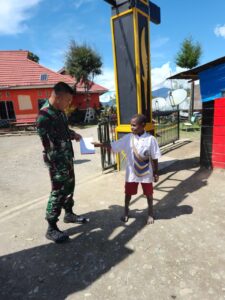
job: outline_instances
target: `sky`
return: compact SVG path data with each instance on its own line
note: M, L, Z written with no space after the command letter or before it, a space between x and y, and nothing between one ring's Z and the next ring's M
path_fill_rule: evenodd
M114 76L111 31L110 25L111 9L110 5L101 0L0 0L0 50L28 50L39 56L40 64L56 71L63 67L65 60L65 56L71 40L75 40L78 44L86 43L99 53L103 62L103 74L95 78L95 82L100 84L109 89L114 91ZM171 82L165 79L171 75L183 70L175 65L175 57L184 39L191 36L194 42L199 42L203 51L200 61L200 65L216 59L225 56L225 0L190 0L186 1L178 0L151 0L161 9L161 24L157 25L150 21L150 49L152 90L165 86L171 86Z

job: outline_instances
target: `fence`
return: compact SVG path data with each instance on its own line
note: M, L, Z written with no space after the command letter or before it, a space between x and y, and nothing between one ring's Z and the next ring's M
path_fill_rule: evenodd
M106 119L99 122L98 127L98 140L102 143L109 143L114 140L116 139L115 136L116 121ZM116 162L114 154L111 151L104 148L100 148L101 154L101 159L102 169L103 171L108 169L112 168L116 169Z
M155 135L159 144L160 147L164 146L170 143L174 143L177 140L179 140L179 110L175 110L177 111L157 111L153 112L153 118L155 122Z

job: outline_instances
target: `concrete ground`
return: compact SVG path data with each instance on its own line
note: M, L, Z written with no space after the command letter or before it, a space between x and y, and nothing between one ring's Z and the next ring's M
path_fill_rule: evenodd
M177 143L177 148L164 154L160 160L160 181L154 185L154 205L156 220L154 224L146 226L146 200L140 193L132 199L131 208L132 217L126 225L119 221L123 211L123 196L124 174L116 172L101 174L100 154L80 156L78 146L74 143L77 160L75 164L77 181L75 197L76 201L75 212L89 216L92 221L86 225L63 224L62 216L58 226L68 232L71 238L70 242L60 245L54 244L45 239L46 224L44 220L45 208L50 187L47 170L41 162L41 147L37 136L0 137L0 192L0 229L1 242L0 251L0 299L67 299L120 300L146 299L150 300L183 299L225 299L225 242L224 238L225 222L224 218L225 208L224 200L225 196L225 170L207 170L199 168L199 134L190 141ZM83 136L92 136L96 139L96 127L79 130Z

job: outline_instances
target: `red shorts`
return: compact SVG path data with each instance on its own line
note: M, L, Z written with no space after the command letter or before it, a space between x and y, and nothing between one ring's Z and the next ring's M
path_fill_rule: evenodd
M125 194L130 195L136 195L137 193L139 183L137 182L126 182L125 185ZM153 195L153 187L152 183L141 183L143 192L143 194L147 196L149 195Z

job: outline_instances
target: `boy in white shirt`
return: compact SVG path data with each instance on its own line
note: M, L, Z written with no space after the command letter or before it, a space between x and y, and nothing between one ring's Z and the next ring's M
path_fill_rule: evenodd
M129 205L131 198L131 196L137 194L138 185L141 183L144 195L146 196L148 204L148 213L147 224L151 224L154 223L153 212L153 188L152 181L157 182L159 178L158 175L158 158L161 156L159 147L157 141L154 136L151 135L144 130L146 123L146 117L141 114L135 114L131 120L131 133L125 135L120 139L113 142L109 145L98 143L93 143L96 146L111 148L113 152L117 153L123 151L126 153L127 161L125 181L125 205L124 216L120 219L124 222L127 222L129 218Z

